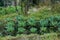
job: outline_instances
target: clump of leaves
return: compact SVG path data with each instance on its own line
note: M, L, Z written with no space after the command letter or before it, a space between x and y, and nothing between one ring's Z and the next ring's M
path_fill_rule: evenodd
M11 18L6 18L5 21L8 22L13 21L13 19Z
M16 18L16 20L18 23L18 27L25 27L26 23L24 20L24 17L22 15L18 15Z
M10 13L15 13L16 11L14 6L10 6L6 8L6 12L9 14Z
M23 21L24 20L24 16L21 15L17 15L19 16L16 16L16 20L19 21Z
M36 22L34 18L31 18L27 20L28 24L29 25L34 26Z
M56 26L57 24L57 18L53 16L52 16L48 18L49 23L50 21L50 26Z
M6 27L7 31L9 32L13 32L14 30L14 22L7 22Z
M5 8L0 8L0 15L5 15Z
M26 22L24 21L18 21L18 27L25 27L26 26Z
M32 27L30 30L31 33L36 33L37 32L37 28Z
M42 35L43 34L47 32L47 27L40 27L40 31Z
M18 29L18 33L24 33L26 29L22 27L19 27Z
M40 22L41 27L47 27L48 25L48 20L47 19L43 20L45 19L41 19Z

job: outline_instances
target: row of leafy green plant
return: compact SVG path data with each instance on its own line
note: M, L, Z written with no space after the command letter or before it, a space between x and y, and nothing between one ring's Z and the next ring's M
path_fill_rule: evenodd
M13 20L12 18L8 18L4 20L0 20L0 35L3 36L10 35L14 36L18 34L29 34L33 33L36 34L43 34L53 32L60 32L60 16L52 16L48 18L39 20L37 20L33 17L26 19L24 19L24 16L20 15L16 16Z

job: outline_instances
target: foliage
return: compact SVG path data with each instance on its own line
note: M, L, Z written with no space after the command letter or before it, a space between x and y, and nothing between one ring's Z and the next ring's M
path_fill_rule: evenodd
M53 5L52 10L52 11L56 13L60 13L60 3Z
M0 21L0 26L3 26L3 22Z
M13 21L12 18L6 18L5 21L8 22Z
M18 26L20 27L24 27L26 24L26 22L22 21L18 21Z
M15 13L16 11L14 6L9 6L11 7L8 7L5 9L8 14L11 13Z
M48 29L50 31L52 30L53 32L60 31L59 27L60 28L60 16L51 16L52 17L46 18L46 19L37 20L33 18L26 19L25 21L24 16L21 15L16 16L15 19L12 19L12 18L7 18L7 19L5 19L5 23L4 23L6 29L3 30L6 30L6 32L10 33L15 32L16 29L16 33L20 33L20 34L25 33L26 31L30 33L31 32L31 33L37 33L37 32L40 32L39 34L44 34L44 33L48 32ZM38 21L38 22L37 22ZM2 23L2 22L1 22ZM37 24L36 24L37 23ZM3 24L2 24L3 25ZM38 27L37 27L38 26ZM37 30L38 30L38 31ZM17 34L16 35L17 35Z
M6 7L0 7L0 15L4 15L9 14L16 13L16 10L14 6L10 6ZM22 12L20 7L18 6L17 5L17 10L19 13Z
M25 27L26 25L26 23L23 16L21 15L20 15L16 17L16 21L18 22L18 27Z
M40 27L40 31L42 35L43 34L47 32L47 27Z
M34 18L31 18L27 20L28 24L29 25L34 26L36 21L35 20Z
M24 21L24 17L25 16L19 15L15 17L17 21Z
M14 30L14 23L12 22L7 22L6 27L7 31L9 32L13 32Z
M25 32L25 28L21 27L18 28L18 33L24 33Z
M52 32L53 31L53 32L56 32L57 31L57 32L60 32L60 14L59 14L60 13L60 6L59 6L60 4L59 3L52 6L50 7L50 6L49 7L45 7L45 6L44 7L40 7L40 8L36 9L37 11L35 12L34 9L31 10L28 10L30 8L30 6L32 6L34 4L36 5L37 4L38 5L38 3L37 3L38 0L36 1L36 0L33 0L33 4L31 0L29 0L27 1L27 0L24 1L24 0L22 0L22 1L20 0L22 4L20 6L18 6L15 4L15 6L8 6L8 7L0 7L0 15L3 15L3 17L2 16L0 21L0 31L2 30L2 32L0 32L0 35L6 35L7 34L11 35L14 34L14 36L18 34L23 34L23 33L30 34L31 33L43 34L47 32L48 33L48 32ZM25 16L26 14L25 15L20 15L18 13L23 14L25 12L27 13L26 11L28 10L29 15L28 16ZM40 0L42 2L46 3L46 2ZM15 12L17 15L14 14ZM3 20L3 17L4 17L4 20ZM25 9L28 8L27 10ZM31 3L29 1L31 1ZM14 14L14 16L12 16ZM6 16L4 16L5 14ZM8 18L10 16L10 18ZM27 3L27 6L26 3ZM47 5L48 3L46 4ZM18 4L18 3L16 2ZM28 3L30 3L28 4ZM2 5L0 4L2 6ZM29 5L31 5L29 6ZM29 12L29 11L31 11ZM10 15L10 14L12 14ZM5 17L7 17L5 18ZM51 31L51 30L53 30ZM15 0L16 1L16 0ZM19 4L20 4L20 3ZM52 7L52 8L51 8ZM13 13L13 14L12 13ZM1 21L2 20L2 21Z
M46 18L45 20L41 19L40 21L41 27L46 27L48 24L48 20Z
M36 33L37 29L37 28L32 27L30 30L31 33Z
M5 13L5 8L0 7L0 15L5 15L6 11Z
M6 18L8 19L5 19L6 24L5 22L5 28L6 32L11 33L14 31L14 26L15 24L11 18Z
M36 17L34 17L34 15L30 17L28 16L28 17L22 15L17 15L17 16L15 16L13 18L10 17L10 18L8 17L8 18L6 18L4 20L2 20L2 22L1 22L1 19L0 22L1 22L1 25L2 27L5 27L3 28L6 31L6 33L10 34L10 33L13 34L14 31L16 34L17 35L19 33L19 34L22 34L22 33L27 33L27 32L30 33L31 32L31 33L37 33L40 32L39 34L43 34L47 32L51 32L51 29L53 32L56 32L57 31L58 32L60 27L60 16L59 15L56 15L56 16L50 16L50 17L47 17L45 18L44 19L43 18L38 20L37 19L35 19ZM43 14L48 15L49 12L46 14L46 13ZM39 18L41 18L40 15ZM45 12L47 12L47 10ZM45 17L45 16L42 14ZM5 29L4 28L5 28ZM3 35L3 34L2 35Z

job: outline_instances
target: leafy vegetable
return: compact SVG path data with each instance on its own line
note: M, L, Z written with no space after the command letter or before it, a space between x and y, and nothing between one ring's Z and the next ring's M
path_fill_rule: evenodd
M30 30L30 32L35 33L37 30L37 28L32 27Z

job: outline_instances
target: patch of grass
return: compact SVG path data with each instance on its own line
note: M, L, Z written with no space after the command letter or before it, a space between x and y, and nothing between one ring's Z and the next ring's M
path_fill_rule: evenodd
M41 8L39 11L35 12L31 12L29 16L27 17L35 17L37 21L38 20L43 19L53 16L60 16L60 14L57 12L53 12L50 8L46 7L45 8Z
M7 18L13 18L19 14L15 13L12 13L14 14L7 14L2 16L1 14L0 19L1 20L3 20Z
M34 34L27 35L23 34L15 37L12 36L0 37L0 40L59 40L60 38L58 38L58 34L56 33L50 33L42 35Z
M58 12L54 12L50 10L52 9L49 7L44 7L40 8L38 11L34 12L33 10L31 10L29 15L24 15L23 13L19 15L23 15L25 19L27 19L31 17L35 17L36 20L44 19L52 16L60 16L60 14ZM7 17L12 18L18 15L18 13L9 14L11 13L5 15L1 15L0 18L1 20L7 18Z

